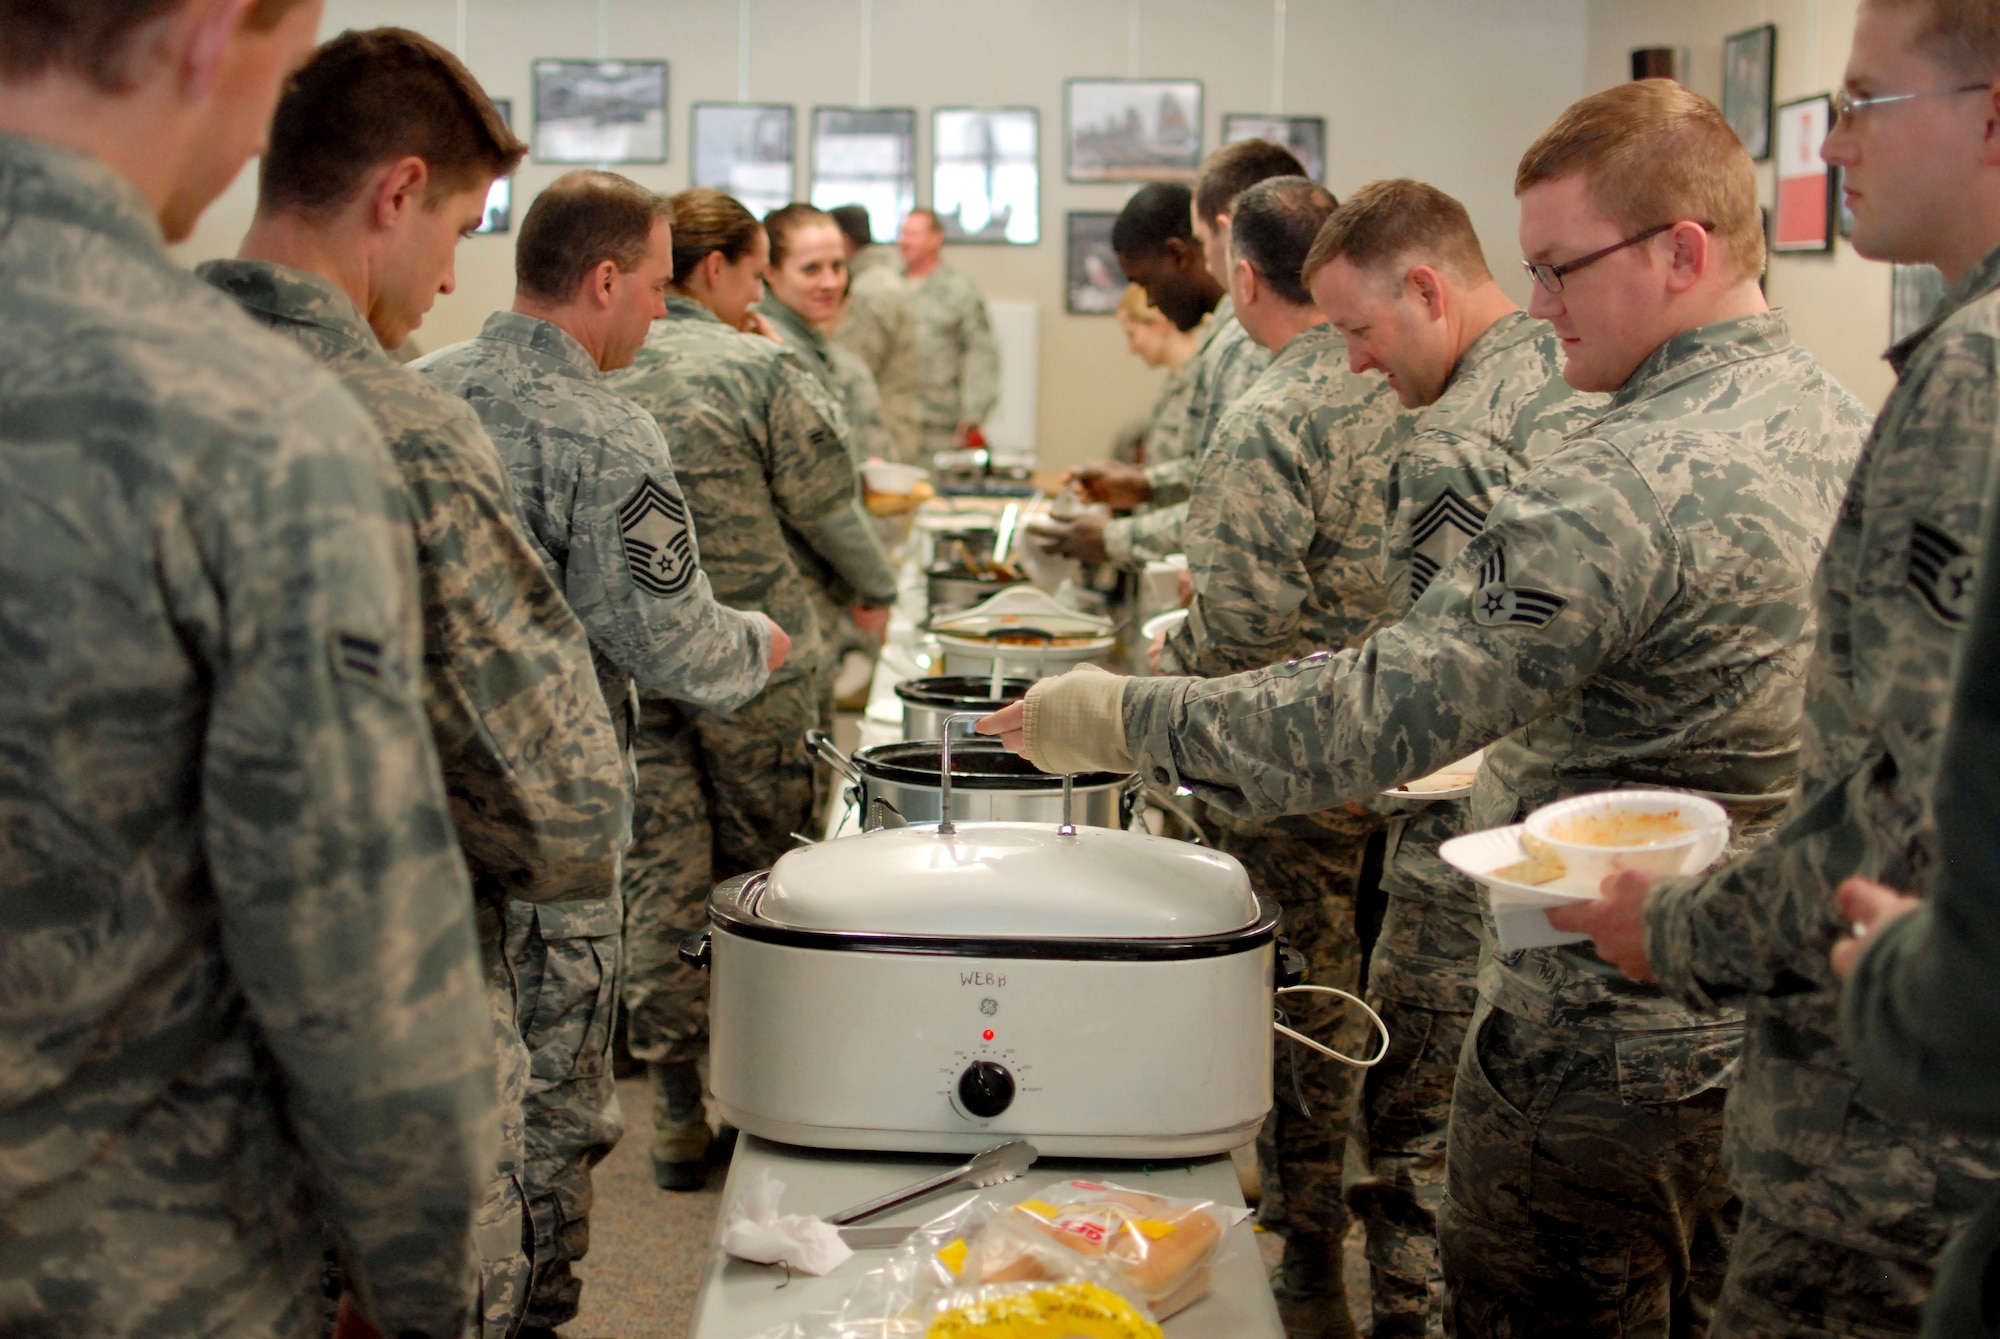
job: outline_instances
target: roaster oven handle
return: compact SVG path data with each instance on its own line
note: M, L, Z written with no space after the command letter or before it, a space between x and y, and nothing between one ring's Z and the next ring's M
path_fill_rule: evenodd
M970 727L983 716L981 712L949 714L943 723L941 733L940 821L937 830L938 836L955 836L955 829L952 818L951 747L950 740L954 726L963 723Z

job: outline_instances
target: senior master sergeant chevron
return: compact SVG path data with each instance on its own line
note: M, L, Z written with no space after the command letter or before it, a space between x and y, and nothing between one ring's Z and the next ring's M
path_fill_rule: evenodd
M8 652L0 661L0 1175L0 1333L144 1339L317 1339L322 1252L334 1245L361 1314L387 1334L457 1339L469 1319L475 1281L471 1228L494 1158L492 1032L483 1002L471 898L416 681L421 648L414 556L393 465L368 418L332 377L166 255L261 144L284 78L310 50L322 8L313 0L162 0L149 4L0 2L0 576Z
M1795 781L1802 682L1810 647L1809 580L1867 425L1863 408L1798 347L1757 286L1764 251L1751 161L1717 109L1675 83L1647 79L1575 103L1528 151L1517 174L1522 244L1536 275L1534 305L1563 336L1572 386L1616 391L1610 410L1520 480L1404 619L1360 648L1227 679L1130 681L1078 672L1044 684L981 728L1011 736L1044 769L1133 768L1240 813L1311 812L1423 774L1489 745L1473 796L1473 820L1494 827L1561 795L1628 783L1677 785L1730 797L1742 837L1764 827ZM1580 945L1490 955L1454 1098L1441 1233L1448 1314L1464 1336L1663 1327L1675 1311L1715 1296L1729 1190L1718 1163L1722 1091L1742 1028L1625 979Z

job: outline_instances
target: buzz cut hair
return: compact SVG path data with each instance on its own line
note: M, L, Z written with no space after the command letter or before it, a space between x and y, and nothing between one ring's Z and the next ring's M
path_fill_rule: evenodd
M1924 55L1959 77L1992 81L2000 72L2000 0L1864 0L1864 8L1889 9L1919 9L1925 12L1913 44Z
M1205 226L1214 229L1221 215L1233 212L1233 203L1237 196L1257 183L1277 177L1303 177L1307 174L1302 163L1290 150L1272 141L1261 139L1249 139L1226 145L1210 154L1203 164L1194 188L1194 206Z
M1234 259L1247 261L1262 281L1269 285L1285 302L1297 307L1311 306L1312 298L1302 275L1307 255L1338 203L1326 188L1301 175L1267 179L1238 194L1233 205L1230 241Z
M1177 183L1153 183L1143 187L1129 199L1114 222L1110 238L1114 252L1121 257L1138 259L1162 254L1170 241L1178 240L1190 246L1195 242L1190 215L1192 193L1187 186Z
M626 177L608 171L585 169L564 174L537 196L523 221L516 249L516 279L519 292L558 305L573 299L588 276L608 258L624 273L637 268L648 254L656 222L675 217L672 202Z
M940 217L934 209L922 206L911 209L905 216L905 221L912 218L922 218L926 220L931 230L940 233L944 231Z
M427 37L404 28L386 27L342 33L321 46L292 77L277 106L259 172L259 208L316 212L339 208L353 199L371 170L408 156L423 160L431 175L425 203L433 205L448 195L485 186L514 169L527 152L474 77L457 58Z
M1469 284L1487 281L1492 277L1470 217L1462 203L1434 186L1407 178L1371 182L1348 196L1325 222L1305 259L1301 278L1309 286L1319 271L1339 258L1364 271L1400 271L1412 264L1427 264Z
M189 0L0 0L0 81L26 82L56 70L73 74L104 94L120 94L135 88L134 61L136 40L145 27L181 9ZM243 22L254 31L270 31L302 0L256 0Z
M1650 78L1619 84L1573 103L1526 151L1516 171L1515 190L1517 197L1537 185L1581 175L1594 206L1629 234L1686 220L1705 224L1741 279L1752 279L1764 272L1765 238L1757 197L1755 170L1749 154L1718 108L1672 79Z

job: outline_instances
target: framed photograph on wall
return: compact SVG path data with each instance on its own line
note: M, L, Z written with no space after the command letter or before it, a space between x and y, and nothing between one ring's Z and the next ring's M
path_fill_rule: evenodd
M1066 135L1065 154L1066 177L1072 182L1131 181L1194 181L1202 156L1202 83L1196 80L1070 79L1065 84Z
M1892 268L1891 345L1901 343L1929 323L1943 299L1947 288L1942 272L1932 265L1893 264Z
M505 233L511 229L511 196L512 176L497 178L489 188L481 223L474 231L479 234ZM512 130L511 99L496 98L491 100L502 120Z
M1771 154L1776 27L1771 23L1729 36L1724 42L1722 112L1755 161L1765 161Z
M721 190L736 198L760 218L795 199L795 110L786 104L695 103L691 110L692 158L691 185Z
M1324 118L1313 116L1273 116L1250 114L1225 114L1222 123L1222 141L1225 145L1251 139L1264 139L1283 145L1302 161L1311 180L1323 183L1325 178L1326 123Z
M867 208L876 243L894 242L904 216L915 206L916 111L910 108L815 107L809 201L823 210L857 202Z
M667 162L667 64L663 61L609 61L541 59L533 61L534 121L531 142L535 162L554 164L654 164Z
M1776 191L1772 249L1780 253L1827 252L1833 248L1834 226L1833 174L1819 154L1831 124L1831 98L1827 95L1818 95L1781 105L1775 109Z
M1115 311L1128 285L1111 240L1117 212L1073 211L1066 215L1066 309L1070 314L1097 315L1111 314Z
M938 216L948 242L1027 245L1039 243L1039 112L1033 107L1002 108L938 108L933 111L933 182L931 206Z

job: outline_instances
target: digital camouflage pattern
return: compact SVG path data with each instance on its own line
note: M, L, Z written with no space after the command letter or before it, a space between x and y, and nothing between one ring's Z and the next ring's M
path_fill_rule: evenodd
M1109 559L1118 567L1137 570L1149 561L1182 551L1181 532L1195 467L1222 415L1248 390L1271 360L1270 352L1257 345L1234 317L1232 301L1226 296L1210 318L1210 327L1193 360L1194 371L1183 429L1171 443L1171 453L1157 462L1149 457L1145 470L1153 491L1150 511L1111 521L1104 530L1104 542Z
M1722 1074L1741 1034L1732 1022L1680 1035L1550 1026L1507 1013L1482 1000L1471 1022L1472 1042L1461 1050L1451 1115L1448 1189L1437 1220L1446 1286L1445 1332L1472 1339L1537 1334L1699 1336L1722 1283L1733 1226L1730 1188L1716 1157L1723 1119Z
M744 607L761 609L792 636L793 650L773 681L818 674L825 664L821 632L812 616L812 583L817 581L847 596L894 602L896 577L863 510L841 409L795 353L776 343L731 330L693 299L669 295L667 316L656 322L633 367L614 375L609 384L646 410L678 445L674 470L704 542L704 568L723 599Z
M1169 373L1151 410L1141 439L1145 462L1173 459L1185 449L1182 444L1185 438L1188 414L1199 368L1197 360L1191 357L1181 367Z
M1375 1331L1380 1336L1442 1334L1442 1287L1434 1223L1444 1192L1445 1140L1459 1050L1475 1001L1483 900L1476 885L1441 860L1439 844L1470 829L1465 800L1447 799L1407 806L1394 802L1385 845L1382 886L1387 908L1368 963L1368 999L1391 1030L1392 1053L1365 1076L1359 1123L1367 1148L1368 1178L1350 1189L1350 1202L1366 1224ZM1577 393L1562 380L1560 343L1549 324L1515 311L1492 323L1461 354L1436 401L1419 411L1411 434L1391 466L1385 488L1389 524L1386 573L1392 609L1400 617L1484 525L1487 514L1515 477L1559 448L1565 437L1601 413L1609 397Z
M860 357L817 330L775 297L767 296L756 308L765 315L787 346L793 349L841 408L849 451L857 466L872 458L886 461L895 459L895 448L882 417L881 397L870 372Z
M940 262L935 270L923 280L904 278L906 298L912 317L921 381L921 450L925 456L956 447L955 433L958 423L984 423L997 403L1000 390L999 348L992 333L984 299L970 278Z
M591 356L573 337L550 322L512 312L495 312L474 340L444 349L412 366L472 405L512 473L521 519L591 639L597 670L627 750L631 741L634 685L658 696L730 708L754 696L768 678L769 633L759 617L718 604L698 547L699 526L678 481L672 456L652 417L609 389ZM575 1315L581 1285L572 1268L587 1248L591 1169L614 1145L622 1129L609 1056L623 917L622 898L615 894L589 901L509 907L507 941L519 991L521 1027L532 1061L526 1099L525 1180L535 1239L536 1274L528 1322L555 1326Z
M1563 795L1615 785L1671 785L1721 796L1745 815L1762 814L1788 794L1797 763L1797 721L1810 638L1809 575L1868 420L1863 408L1792 341L1782 315L1763 313L1678 334L1647 358L1597 419L1516 482L1461 554L1433 581L1402 622L1373 635L1359 651L1317 654L1264 671L1221 679L1135 681L1124 689L1125 732L1133 755L1156 784L1189 784L1205 801L1237 814L1312 812L1424 774L1489 745L1470 804L1476 826L1498 826ZM1703 1013L1618 974L1584 946L1531 951L1482 975L1481 992L1502 1008L1542 1022L1670 1028L1705 1024Z
M1923 1332L1927 1298L1932 1296L1937 1261L1918 1261L1853 1250L1791 1230L1768 1219L1753 1206L1745 1205L1709 1333L1715 1339L1842 1339L1846 1336L1913 1336ZM1967 1339L1982 1332L1977 1318L1939 1328L1933 1304L1931 1332L1943 1339Z
M910 464L922 463L923 372L918 347L919 336L906 285L891 252L877 245L862 249L850 261L850 309L835 338L839 346L857 355L870 371L881 397L883 420L896 449L887 459Z
M529 538L591 640L604 697L624 738L633 690L725 710L752 698L768 678L770 633L754 613L719 605L703 566L702 537L676 477L675 462L653 418L615 392L582 345L560 327L534 317L505 311L491 314L478 337L419 359L411 368L472 405L506 465Z
M506 911L506 955L515 972L522 1032L531 1063L525 1097L524 1182L534 1239L534 1277L524 1324L556 1328L576 1317L582 1284L573 1267L588 1251L593 1168L613 1149L624 1131L610 1058L619 979L623 901L617 896L560 903L509 902Z
M893 601L896 577L862 508L843 413L796 351L731 329L691 299L670 295L667 316L656 324L634 367L616 381L684 447L678 458L679 477L707 546L707 566L724 599L764 608L795 639L791 656L761 697L732 713L663 710L648 727L639 783L651 806L640 818L643 840L626 867L635 898L627 920L626 996L634 1056L654 1062L687 1058L705 1037L705 1020L692 1004L701 979L678 961L680 931L716 880L766 864L762 854L790 846L790 832L810 826L814 790L803 732L819 724L829 659L823 622L860 595ZM736 870L737 859L761 860Z
M322 1252L330 1239L367 1314L388 1333L459 1335L475 1295L472 1227L495 1157L494 1076L468 882L417 687L421 644L415 560L394 467L367 417L335 380L168 259L153 210L104 164L56 147L0 135L0 561L9 652L0 662L0 1165L0 1332L35 1335L313 1337Z
M1165 641L1161 670L1213 676L1244 672L1319 649L1352 647L1389 621L1383 484L1412 422L1383 378L1365 378L1349 370L1345 340L1329 326L1318 325L1293 337L1221 418L1197 465L1182 535L1194 594L1186 619Z
M1890 351L1898 376L1840 510L1816 583L1817 648L1806 690L1800 783L1774 840L1705 878L1659 883L1646 907L1647 949L1665 988L1691 1008L1743 1005L1750 1029L1730 1105L1726 1157L1730 1175L1745 1203L1778 1229L1822 1243L1833 1260L1846 1251L1925 1269L2000 1179L2000 1143L1872 1105L1838 1039L1837 990L1826 956L1845 928L1833 891L1850 874L1921 890L1938 860L1932 798L1947 721L1953 656L1985 557L1979 552L2000 430L2000 251L1954 285L1933 323ZM1811 1298L1792 1295L1783 1304L1813 1315Z
M220 261L196 272L339 377L380 428L402 475L417 551L425 650L421 685L459 841L482 897L478 920L499 1080L502 1152L478 1225L485 1332L509 1336L525 1307L532 1265L523 1246L523 1111L529 1070L501 925L508 898L549 902L611 897L630 821L630 802L616 736L601 695L586 635L523 535L505 469L471 408L388 358L353 300L321 276L266 262Z
M1672 785L1720 796L1736 811L1739 845L1758 836L1792 781L1810 621L1806 584L1867 421L1861 406L1791 341L1782 316L1766 312L1677 335L1643 361L1603 414L1519 479L1401 623L1374 635L1359 652L1321 653L1260 673L1221 680L1134 682L1123 694L1128 746L1156 785L1190 784L1207 801L1237 812L1310 811L1427 773L1487 745L1469 809L1475 827L1498 826L1563 795L1619 785ZM1582 1028L1618 1036L1620 1064L1597 1072L1687 1096L1718 1086L1733 1057L1738 1028L1617 973L1582 944L1488 956L1478 977L1481 1000L1545 1040L1520 1042L1525 1054L1556 1053ZM1658 1199L1596 1198L1581 1173L1570 1183L1584 1202L1565 1204L1557 1188L1512 1228L1519 1252L1546 1250L1550 1270L1574 1258L1580 1324L1588 1324L1587 1260L1561 1244L1563 1218L1598 1222L1599 1235L1671 1240L1687 1222L1651 1213ZM1448 1200L1489 1221L1524 1128L1468 1093L1461 1068L1450 1121ZM1559 1131L1574 1116L1579 1161L1616 1146L1617 1097L1580 1083L1550 1116ZM1716 1150L1679 1142L1691 1163L1651 1169L1672 1183L1707 1184ZM1547 1301L1495 1291L1482 1326L1510 1308ZM1659 1276L1635 1271L1628 1305L1645 1307ZM1632 1139L1641 1141L1658 1113L1632 1111ZM1461 1188L1459 1168L1492 1169ZM1446 1283L1456 1282L1446 1233Z

